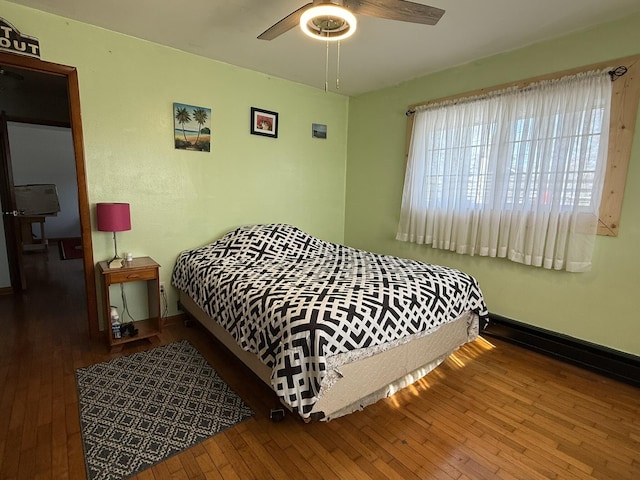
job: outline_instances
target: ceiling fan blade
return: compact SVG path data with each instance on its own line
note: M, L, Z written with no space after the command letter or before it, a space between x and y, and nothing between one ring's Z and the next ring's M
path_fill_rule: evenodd
M345 4L352 12L363 15L393 20L430 25L434 25L438 22L445 12L445 10L439 8L408 1L402 0L345 0Z
M256 38L264 40L271 40L285 33L298 25L299 25L301 15L314 4L312 3L308 3L282 19L262 33Z

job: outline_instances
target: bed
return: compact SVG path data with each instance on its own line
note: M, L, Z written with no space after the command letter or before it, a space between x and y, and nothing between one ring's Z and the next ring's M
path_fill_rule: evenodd
M211 244L181 252L173 269L172 283L178 290L181 307L199 321L277 394L282 404L305 420L330 420L363 408L426 375L461 346L476 339L488 313L480 288L474 278L457 270L407 259L376 254L320 240L291 225L269 224L244 226L230 232Z

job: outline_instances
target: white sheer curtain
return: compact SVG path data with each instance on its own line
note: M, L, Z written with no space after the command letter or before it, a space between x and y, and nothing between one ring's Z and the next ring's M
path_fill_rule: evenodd
M606 72L589 72L552 81L538 83L521 90L505 90L485 96L429 106L416 110L408 160L397 240L426 244L464 254L507 258L520 263L552 269L580 272L590 270L607 157L611 82Z

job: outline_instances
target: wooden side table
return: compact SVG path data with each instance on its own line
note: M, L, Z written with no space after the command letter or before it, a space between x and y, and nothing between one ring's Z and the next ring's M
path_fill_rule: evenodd
M112 349L120 348L126 343L146 338L150 339L160 334L162 329L160 297L159 264L149 257L138 257L129 262L125 261L122 268L109 268L106 260L97 264L102 275L103 297L104 302L105 324L109 345ZM134 325L138 330L138 334L134 336L126 336L122 338L114 338L111 326L110 307L110 285L137 281L146 281L147 285L148 306L149 318L142 320L135 321Z

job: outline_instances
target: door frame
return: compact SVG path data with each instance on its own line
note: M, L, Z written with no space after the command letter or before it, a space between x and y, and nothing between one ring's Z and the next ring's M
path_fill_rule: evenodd
M0 64L59 76L66 77L71 128L74 150L78 196L78 202L83 255L84 276L88 322L88 330L90 338L97 339L100 335L98 320L97 291L95 277L95 267L93 257L91 219L87 185L83 135L82 130L78 76L76 68L13 54L0 52Z

